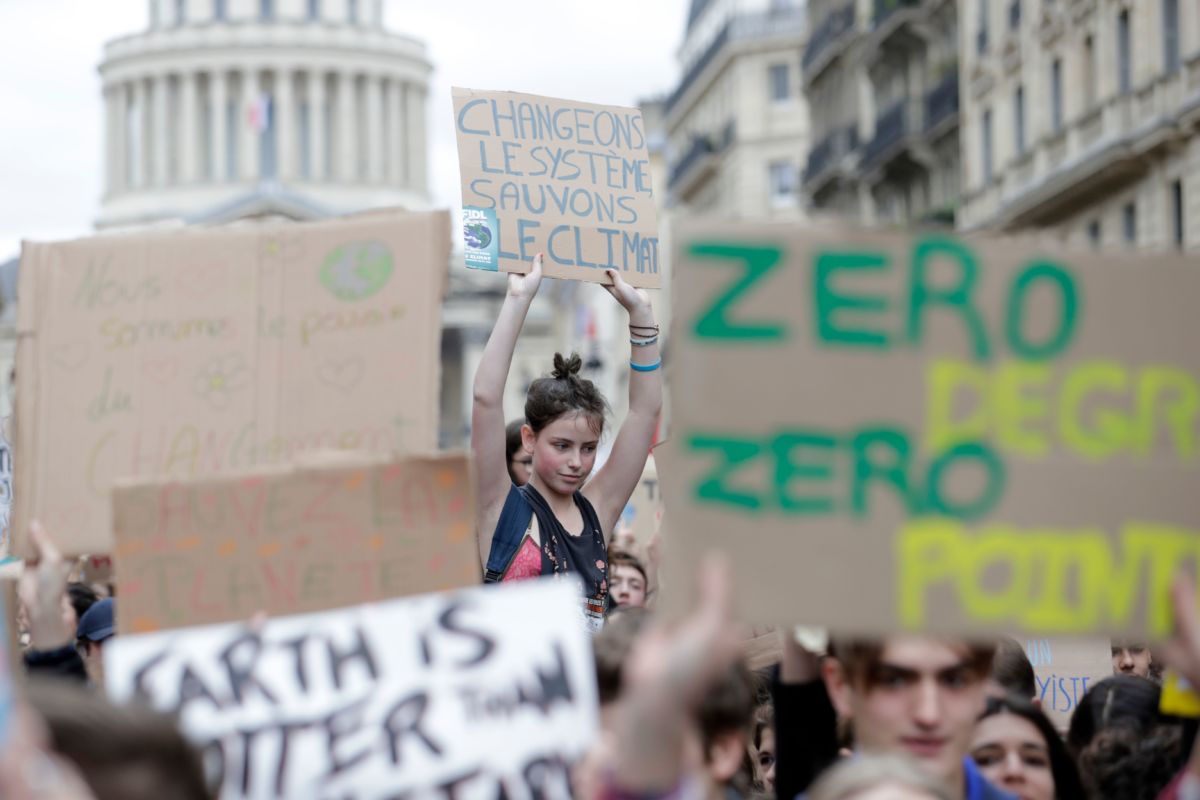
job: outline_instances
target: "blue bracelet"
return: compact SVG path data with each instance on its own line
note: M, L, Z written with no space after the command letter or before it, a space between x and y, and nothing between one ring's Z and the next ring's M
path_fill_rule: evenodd
M658 370L662 363L661 358L650 364L637 364L630 360L630 366L632 370L639 372L650 372Z

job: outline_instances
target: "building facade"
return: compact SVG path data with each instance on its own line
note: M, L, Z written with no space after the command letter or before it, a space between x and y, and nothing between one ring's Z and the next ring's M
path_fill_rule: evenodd
M803 91L813 115L811 140L803 175L804 198L813 209L868 223L952 222L959 201L959 158L958 14L953 0L810 0L808 7L810 32L802 57Z
M678 54L683 77L663 103L669 165L667 184L669 206L682 212L758 217L802 215L799 190L800 171L809 141L809 110L800 89L800 54L808 24L802 3L773 0L691 0L684 42Z
M966 229L1042 229L1070 242L1092 245L1190 249L1200 246L1200 5L1189 0L960 0L965 195L961 226Z
M100 68L106 116L106 189L96 223L100 230L171 222L219 222L269 214L304 220L380 206L426 207L428 203L425 102L431 65L423 42L384 30L381 0L150 0L149 29L108 42Z

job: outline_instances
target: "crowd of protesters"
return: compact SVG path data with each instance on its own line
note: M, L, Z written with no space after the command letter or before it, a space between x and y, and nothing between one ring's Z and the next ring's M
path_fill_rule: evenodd
M508 294L475 378L472 438L484 579L494 583L575 572L584 579L581 613L592 631L602 721L592 749L574 766L573 795L580 800L665 798L859 800L890 798L1076 800L1200 799L1200 758L1194 724L1159 712L1162 661L1200 687L1200 623L1192 586L1181 582L1174 588L1175 636L1159 653L1131 641L1113 643L1113 676L1089 688L1063 734L1040 709L1034 669L1017 641L988 642L905 635L872 640L832 635L820 646L782 629L776 663L752 672L744 658L745 635L732 618L736 588L722 559L707 558L696 576L691 615L670 625L656 614L658 544L611 547L656 435L662 395L658 329L649 299L614 273L608 291L629 313L631 352L628 411L602 468L594 469L605 427L607 402L581 375L579 358L556 356L551 374L530 385L523 419L505 425L501 401L517 337L542 277L539 258L528 275L510 275ZM71 580L72 564L56 548L52 534L35 524L27 534L36 552L20 579L18 625L28 677L0 763L0 798L202 798L215 796L198 757L170 718L104 701L103 651L115 631L112 589Z

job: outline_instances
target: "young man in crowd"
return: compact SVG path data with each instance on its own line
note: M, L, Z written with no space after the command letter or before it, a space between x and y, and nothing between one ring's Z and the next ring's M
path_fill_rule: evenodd
M621 550L609 550L609 589L611 598L619 608L644 608L647 604L647 587L648 583L646 571L640 560L636 556Z
M792 800L803 793L820 773L838 757L837 720L839 715L853 727L855 752L904 755L926 772L944 782L953 797L963 800L997 800L1010 797L987 783L967 755L976 721L983 710L994 648L921 636L892 636L877 642L853 640L835 641L830 658L823 661L786 635L780 677L774 688L777 739L776 789L779 800Z
M1113 668L1113 673L1117 675L1124 674L1147 678L1151 677L1152 658L1150 649L1144 644L1114 641L1111 648Z

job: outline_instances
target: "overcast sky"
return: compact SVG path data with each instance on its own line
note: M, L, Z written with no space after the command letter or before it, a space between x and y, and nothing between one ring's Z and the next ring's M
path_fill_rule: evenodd
M386 0L388 28L425 39L435 68L431 83L429 112L430 178L434 201L447 207L458 204L459 188L448 87L513 90L623 106L670 89L678 74L674 56L682 38L688 0L607 0L601 3L570 0ZM0 262L18 253L21 238L48 240L83 235L89 233L103 187L103 121L98 66L104 41L147 27L147 0L0 0Z

